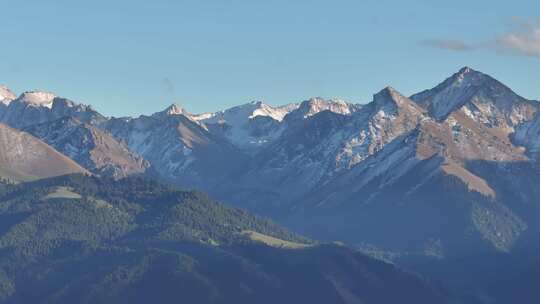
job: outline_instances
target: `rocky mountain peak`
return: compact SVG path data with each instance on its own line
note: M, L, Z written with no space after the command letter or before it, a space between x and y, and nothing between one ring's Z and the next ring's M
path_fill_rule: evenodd
M342 100L336 100L332 99L328 100L320 97L314 97L309 99L302 102L296 112L301 114L305 118L312 116L318 113L323 111L328 110L335 113L341 114L348 115L358 110L357 106L346 102Z
M518 105L526 100L516 94L506 86L500 82L486 74L476 71L468 67L464 67L456 73L432 89L426 90L412 96L410 98L429 111L431 116L439 120L444 119L467 104L476 104L473 108L483 104L485 108L493 107L500 111L511 111L514 106Z
M478 73L478 72L471 68L467 66L465 66L461 68L458 72L458 74L464 75L470 73Z
M21 94L17 100L30 105L44 107L51 108L54 100L56 97L55 93L45 91L28 91Z
M16 99L16 96L8 87L0 85L0 103L5 104L3 105L8 105L12 100Z
M231 126L242 125L257 117L268 117L279 122L291 111L296 108L289 105L278 107L273 107L261 101L253 101L248 103L247 103L214 113L209 113L197 115L193 115L195 120L205 123L214 123L227 124Z
M91 106L77 103L66 98L58 97L53 93L44 91L26 91L17 98L11 101L4 106L0 114L0 122L4 123L12 127L18 128L22 128L59 119L66 116L75 117L83 122L92 123L100 123L106 120L104 116L92 109Z
M453 85L459 84L465 82L465 84L478 84L488 80L492 78L485 74L484 74L469 67L463 67L456 73L449 78L453 81L449 84L455 84Z
M376 108L379 109L384 108L390 106L401 107L407 105L413 105L413 102L408 98L403 95L398 91L392 87L388 86L380 91L374 95L373 101Z
M172 104L164 110L167 115L176 115L185 114L186 112L184 108L177 104Z
M404 97L404 96L391 86L388 86L383 89L374 95L374 101L377 102L384 102L386 101L400 99Z
M181 106L178 104L172 104L168 106L168 107L161 111L155 113L150 116L153 117L177 117L181 115L189 118L190 119L195 120L197 119L193 119L192 115Z

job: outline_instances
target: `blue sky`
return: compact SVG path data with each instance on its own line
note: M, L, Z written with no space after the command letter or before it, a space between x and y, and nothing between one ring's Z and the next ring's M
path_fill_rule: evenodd
M263 100L274 105L301 101L312 96L345 99L352 102L369 102L372 95L389 84L407 95L433 86L466 65L494 76L528 99L540 99L540 1L426 1L420 0L398 1L299 1L242 1L238 0L220 1L139 1L0 0L0 84L5 84L17 93L32 89L45 89L74 100L91 104L106 115L135 115L155 112L174 102L181 104L192 112L212 111L255 100Z

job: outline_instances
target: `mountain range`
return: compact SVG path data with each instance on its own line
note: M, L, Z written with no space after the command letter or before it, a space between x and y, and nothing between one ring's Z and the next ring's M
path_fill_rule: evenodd
M273 217L309 235L355 243L365 242L390 249L421 251L437 242L442 255L474 248L479 250L490 249L508 251L529 233L537 233L531 218L539 192L527 180L538 175L537 164L540 146L540 129L539 102L524 99L490 76L466 67L433 88L407 98L389 86L373 96L373 101L364 105L314 98L299 103L275 107L257 101L214 113L192 114L176 104L150 116L109 118L84 105L41 91L25 92L18 97L4 86L1 92L0 122L52 151L62 154L65 168L118 178L134 174L151 174L183 187L200 189L231 204ZM395 232L409 230L422 232L398 245L389 240ZM27 146L21 153L31 154L42 147ZM417 223L415 214L423 214L428 220ZM444 198L436 195L448 187L452 189ZM360 232L374 229L381 233L366 235ZM52 176L65 171L61 170L39 175ZM335 218L347 219L334 226ZM14 175L33 175L23 171ZM12 172L13 168L6 167L1 170ZM84 169L74 167L72 160ZM4 146L11 146L5 137Z
M299 233L324 241L341 241L365 252L404 265L415 265L489 256L522 254L538 250L535 240L540 236L540 188L536 185L540 178L540 103L520 96L490 75L465 67L432 88L407 97L390 86L375 94L371 103L357 104L315 97L298 103L275 106L256 101L213 113L194 114L175 104L157 113L135 117L106 117L90 107L43 91L29 91L18 96L6 87L0 86L0 174L7 183L33 180L75 173L118 179L135 176L156 178L167 184L204 191L234 207L240 207L272 219Z

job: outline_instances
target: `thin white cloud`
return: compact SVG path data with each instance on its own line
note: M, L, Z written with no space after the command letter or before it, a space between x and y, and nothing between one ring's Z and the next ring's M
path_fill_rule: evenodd
M519 28L498 38L496 42L502 48L522 55L540 57L540 23L533 21L521 21Z
M512 21L514 28L506 33L490 40L470 43L461 40L441 39L428 39L420 42L421 45L452 51L470 51L478 49L484 49L509 52L519 55L526 56L540 57L540 23L536 20L530 20L514 17Z
M428 46L441 49L455 51L467 51L474 50L476 47L459 40L454 40L432 39L426 39L428 40L421 41L420 44L427 46Z

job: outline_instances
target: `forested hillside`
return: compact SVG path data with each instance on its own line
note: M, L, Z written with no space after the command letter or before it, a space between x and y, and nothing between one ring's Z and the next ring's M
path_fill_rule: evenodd
M176 303L182 301L193 303L392 303L404 299L412 303L444 303L448 297L434 284L342 246L330 244L322 245L295 234L267 220L256 217L244 211L227 207L198 192L185 191L140 178L128 178L117 181L84 175L71 175L16 185L3 185L0 192L0 303Z

